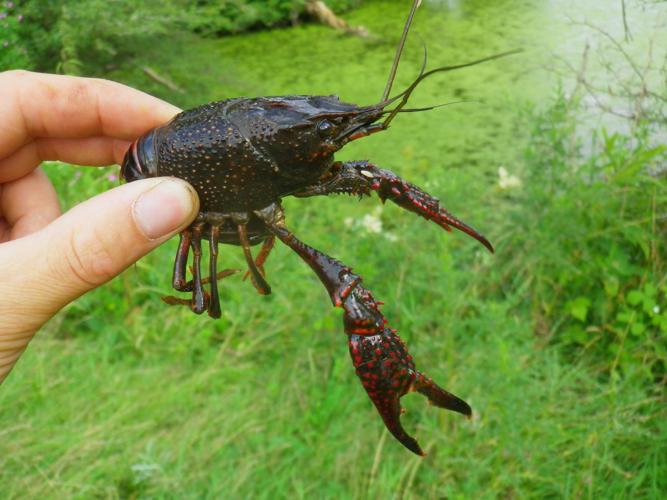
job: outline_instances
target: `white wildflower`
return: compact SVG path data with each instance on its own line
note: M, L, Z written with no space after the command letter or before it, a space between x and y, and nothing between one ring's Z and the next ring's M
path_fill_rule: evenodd
M149 480L153 476L158 473L161 473L162 469L159 464L149 463L139 463L131 465L131 468L134 474L135 481L139 483Z
M381 219L377 216L372 214L365 214L361 222L361 226L362 226L370 233L378 233L382 232L382 223Z
M657 305L655 305L652 310L653 310L653 313L657 315L658 314L660 313L660 307Z
M385 232L384 235L387 240L391 242L395 242L398 241L398 237L396 234L389 232Z
M514 175L510 175L506 169L502 166L498 168L498 173L499 177L498 184L500 189L504 190L508 189L517 188L521 186L522 182L520 178Z

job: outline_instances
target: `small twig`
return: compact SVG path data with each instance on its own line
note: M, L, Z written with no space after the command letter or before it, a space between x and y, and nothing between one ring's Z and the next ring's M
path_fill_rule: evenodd
M163 85L173 91L181 93L184 93L184 90L167 78L158 74L155 70L147 66L143 66L142 69L145 74L155 81Z
M574 90L572 94L574 98L577 95L581 85L586 86L586 80L585 75L587 70L588 64L588 58L590 47L589 43L586 42L582 56L581 64L578 71L576 71L576 85ZM565 63L569 66L567 62Z
M625 41L627 42L632 39L632 37L627 21L625 0L621 0L622 14L622 18L623 22L624 30Z
M587 22L575 22L573 23L587 27L599 33L609 40L616 48L619 51L635 73L639 78L644 86L646 85L645 80L645 76L639 68L634 60L614 37L602 28L594 24Z
M308 0L305 6L305 9L308 14L314 17L321 23L329 26L335 29L341 30L351 34L366 38L370 36L368 30L362 26L352 27L345 21L337 16L322 0Z
M637 60L630 55L629 50L620 38L615 37L607 31L599 26L587 21L576 21L570 17L570 22L574 25L583 26L594 31L609 42L608 46L627 65L635 76L629 78L624 75L619 66L605 59L601 60L601 66L606 74L606 85L596 85L587 78L587 66L590 55L588 43L584 51L579 69L564 59L556 56L567 70L577 78L573 94L583 91L592 99L593 105L603 112L637 123L641 121L648 121L654 123L665 123L664 105L667 101L667 96L651 88L649 84L649 77L656 71L664 71L664 68L653 68L653 40L649 40L648 57L645 62ZM622 100L628 105L628 109L619 109L607 102L604 98L609 98ZM632 38L627 21L624 17L626 29L626 41ZM625 3L621 6L625 9Z
M595 101L597 108L605 112L618 117L633 121L637 121L638 117L636 113L632 113L628 114L615 110L601 101L598 96L594 92L588 91L588 95Z

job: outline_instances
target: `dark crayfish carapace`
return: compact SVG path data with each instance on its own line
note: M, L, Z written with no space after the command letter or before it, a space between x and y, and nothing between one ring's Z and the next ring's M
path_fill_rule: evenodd
M492 246L484 237L441 207L437 199L389 171L366 161L336 162L333 154L349 142L386 129L398 113L417 110L404 108L411 94L423 79L434 73L465 67L506 55L500 54L469 63L423 71L406 90L388 99L390 84L378 105L362 106L342 102L335 96L294 95L277 97L238 98L207 104L181 113L164 126L151 130L132 144L122 166L122 176L128 181L155 176L176 176L191 183L200 196L201 211L194 223L181 233L173 273L173 287L178 291L191 293L191 299L165 297L168 304L184 304L200 315L204 311L216 319L221 313L216 281L236 271L217 269L218 243L240 245L245 255L251 280L260 294L268 294L271 290L265 278L264 264L276 237L293 250L312 268L326 288L334 305L342 308L345 331L349 337L349 350L358 376L389 430L402 444L415 453L424 454L416 440L407 434L400 424L400 397L410 391L420 391L432 404L470 416L472 410L463 400L442 389L417 369L403 342L380 313L380 304L361 283L361 278L345 265L300 241L285 225L281 198L289 195L304 197L344 193L362 196L376 192L383 202L388 200L448 230L454 227L471 235L492 251ZM208 277L203 278L201 267L201 239L208 240L210 253ZM185 279L190 249L193 253L192 280ZM260 253L253 259L250 246L263 243Z

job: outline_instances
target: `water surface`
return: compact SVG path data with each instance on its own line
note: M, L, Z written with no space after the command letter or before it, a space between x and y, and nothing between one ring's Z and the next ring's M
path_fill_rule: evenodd
M468 102L445 107L432 112L399 116L388 131L349 145L338 157L369 159L419 180L427 178L439 183L432 169L443 172L459 168L460 189L473 177L487 176L492 184L501 165L511 171L520 162L527 135L525 114L549 103L564 68L560 58L577 67L587 43L598 49L600 34L578 22L591 22L619 40L625 36L620 2L596 0L425 0L417 13L393 90L404 88L417 75L422 62L424 45L428 48L429 68L466 62L495 53L520 48L524 53L455 72L435 75L421 84L410 105L423 106L463 100ZM183 107L240 95L335 94L348 101L363 104L376 102L381 96L410 1L369 0L343 16L353 25L363 25L374 35L368 39L345 35L325 27L311 24L199 42L162 55L170 67L165 71L198 91L176 98ZM630 0L627 20L633 37L633 51L645 51L667 9L649 5L639 9ZM630 68L618 61L619 72L632 72ZM574 80L566 71L566 85ZM592 71L602 71L591 61Z

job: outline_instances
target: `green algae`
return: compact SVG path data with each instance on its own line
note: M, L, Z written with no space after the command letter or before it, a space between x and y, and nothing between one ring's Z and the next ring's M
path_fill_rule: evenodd
M166 95L184 107L235 96L298 94L334 94L347 101L361 104L378 101L384 87L406 12L404 1L369 1L345 17L352 25L364 25L373 35L367 39L345 35L323 26L306 24L291 28L245 34L214 40L188 39L186 43L167 44L168 54L160 48L149 55L157 59L156 65L189 90L187 95ZM467 101L426 113L399 116L389 131L351 145L342 153L341 158L366 158L408 173L431 168L458 168L474 170L478 174L515 158L523 135L516 132L516 109L540 87L539 76L526 70L532 55L528 52L455 72L433 76L421 85L410 102L411 106L425 106L456 101ZM402 60L394 90L407 86L418 73L423 59L423 47L428 47L429 67L462 63L495 53L529 46L530 10L517 5L508 11L506 2L471 2L453 9L439 2L426 2L418 12ZM149 89L165 95L164 90L146 81ZM521 26L520 36L515 35L517 26Z

